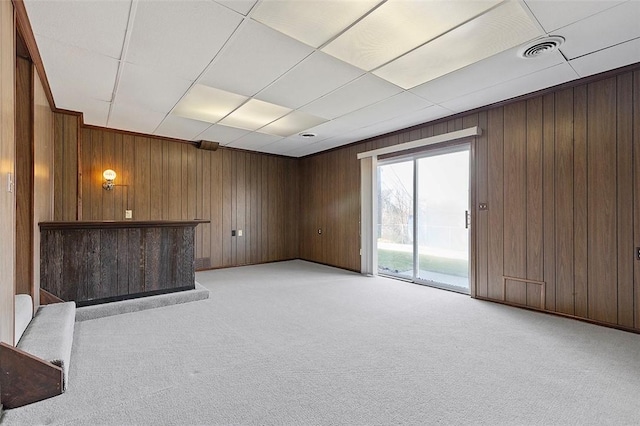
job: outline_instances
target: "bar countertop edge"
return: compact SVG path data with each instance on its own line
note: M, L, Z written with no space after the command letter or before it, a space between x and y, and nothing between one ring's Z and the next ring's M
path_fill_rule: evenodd
M210 223L210 220L200 219L192 220L170 220L148 221L125 220L113 221L47 221L38 223L40 230L53 230L76 229L112 229L135 228L179 227L183 227L196 226L203 223Z

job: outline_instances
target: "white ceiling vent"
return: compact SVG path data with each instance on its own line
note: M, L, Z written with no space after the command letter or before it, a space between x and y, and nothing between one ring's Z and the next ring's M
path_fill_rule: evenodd
M540 56L554 51L563 43L565 39L560 36L548 36L548 37L537 39L523 46L519 51L519 56L525 58L536 58Z

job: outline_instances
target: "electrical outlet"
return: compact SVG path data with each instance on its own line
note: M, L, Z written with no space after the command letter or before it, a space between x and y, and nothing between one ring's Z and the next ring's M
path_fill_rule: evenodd
M232 230L231 232L231 236L233 237L236 236L236 230Z
M243 236L243 231L242 230L238 230L238 236L241 236L239 237Z
M132 219L132 210L125 210L125 219Z

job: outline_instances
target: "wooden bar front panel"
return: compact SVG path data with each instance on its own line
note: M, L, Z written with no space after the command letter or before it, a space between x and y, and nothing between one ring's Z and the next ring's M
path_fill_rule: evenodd
M119 226L117 222L106 223L102 226L83 227L86 222L74 222L67 225L53 226L47 223L41 224L41 288L66 301L75 301L81 305L128 298L151 293L158 293L195 288L194 257L194 246L195 226L200 222L159 222L154 225L136 226L126 222Z

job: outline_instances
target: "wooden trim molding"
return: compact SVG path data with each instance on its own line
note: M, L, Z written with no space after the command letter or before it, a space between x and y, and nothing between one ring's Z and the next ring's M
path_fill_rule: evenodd
M23 0L12 0L15 11L17 29L22 37L26 46L30 56L39 76L51 109L55 111L56 109L55 103L45 70L44 66L27 13Z
M359 160L369 157L376 157L382 155L400 152L435 144L477 136L482 134L482 129L476 126L465 129L446 133L396 145L393 145L356 154Z

